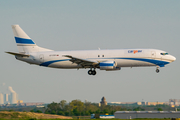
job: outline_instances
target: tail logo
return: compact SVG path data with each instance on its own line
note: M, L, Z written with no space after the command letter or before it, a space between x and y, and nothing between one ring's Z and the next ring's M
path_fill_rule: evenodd
M31 39L27 39L16 37L15 36L16 43L25 44L35 44Z

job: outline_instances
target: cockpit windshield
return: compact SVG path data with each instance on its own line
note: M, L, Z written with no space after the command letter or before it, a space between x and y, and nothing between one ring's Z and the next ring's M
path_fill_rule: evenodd
M162 55L168 55L168 53L159 53Z

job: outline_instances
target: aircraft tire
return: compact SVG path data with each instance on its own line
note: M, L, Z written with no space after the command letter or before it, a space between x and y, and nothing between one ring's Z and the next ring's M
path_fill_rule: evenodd
M94 71L96 70L92 71L92 75L96 75L96 71Z
M88 72L89 75L92 75L93 73L92 69L91 71L90 69Z
M156 69L156 71L158 74L160 70L158 69Z

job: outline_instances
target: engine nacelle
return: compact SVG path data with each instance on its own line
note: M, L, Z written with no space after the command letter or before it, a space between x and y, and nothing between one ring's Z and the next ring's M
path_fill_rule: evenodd
M104 70L108 71L115 70L120 70L119 66L118 68L116 62L114 61L106 61L104 62L100 62L99 64L100 70Z

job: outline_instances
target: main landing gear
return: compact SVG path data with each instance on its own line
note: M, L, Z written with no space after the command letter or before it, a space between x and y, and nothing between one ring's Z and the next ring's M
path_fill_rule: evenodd
M158 73L160 72L159 67L156 68L156 69L157 74Z
M94 68L94 70L90 69L88 72L89 75L96 75L96 72Z

